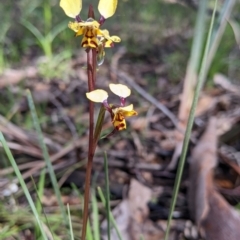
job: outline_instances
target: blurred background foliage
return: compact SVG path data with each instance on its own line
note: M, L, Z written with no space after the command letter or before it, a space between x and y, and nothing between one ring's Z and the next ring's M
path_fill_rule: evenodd
M110 30L111 34L118 35L123 39L121 45L126 46L129 52L139 59L150 60L154 58L165 63L170 64L169 67L179 64L173 72L173 78L177 76L182 77L188 56L191 43L192 32L197 10L181 1L143 0L120 0L118 6L116 14L103 25ZM76 55L79 47L80 41L76 41L71 30L66 28L69 20L59 6L59 1L55 0L42 0L38 1L22 0L20 1L5 1L1 5L0 13L1 15L1 33L0 37L1 49L1 67L23 65L28 61L34 59L38 56L64 53L65 57L70 57L70 55ZM218 62L218 66L214 65L212 71L216 71L222 69L226 72L231 58L237 60L234 65L239 69L239 61L234 50L235 44L235 37L230 26L227 32L226 32L216 58L223 60ZM46 39L47 44L51 45L52 50L46 50L38 37L30 26L30 24L40 32L42 36L46 38L49 33L56 35L52 42L50 39ZM83 8L81 14L82 19L86 19L89 4L92 3L96 10L97 8L98 0L87 0L83 2ZM234 12L237 21L239 21L238 13L239 7L239 3ZM95 10L96 19L99 19L99 13Z
M170 81L178 81L183 78L185 71L186 63L189 56L194 23L196 16L196 10L194 6L194 2L187 4L183 1L144 0L140 1L136 0L120 0L118 6L116 14L103 25L109 29L112 35L119 35L123 41L115 47L125 46L129 54L130 60L139 61L155 61L165 65L168 76ZM80 38L74 39L74 34L71 30L67 28L68 18L59 6L59 1L55 0L47 1L49 0L20 0L18 1L6 1L1 4L0 13L2 17L1 25L0 48L0 68L3 72L4 67L20 67L25 65L43 55L51 58L50 61L44 61L39 65L41 73L46 74L46 78L51 79L55 75L43 69L48 65L49 69L59 68L59 73L57 77L60 77L66 67L66 60L73 56L76 56L80 47ZM219 71L226 73L230 73L233 78L239 78L239 69L240 65L239 54L236 50L235 38L231 27L228 27L216 56L212 67L210 71L211 75ZM99 14L97 10L98 0L84 0L81 15L82 19L86 19L89 3L93 4L95 11L95 18L99 19ZM234 11L233 16L239 22L239 3L237 7ZM234 64L229 67L229 63L234 59ZM107 54L106 58L110 59L112 54ZM117 50L113 48L112 52Z
M123 69L138 76L137 70L145 66L146 70L139 73L140 81L147 82L149 94L162 94L162 87L155 88L159 78L166 79L166 84L178 85L184 79L187 63L189 58L197 12L197 1L177 0L119 0L116 14L106 21L102 27L109 30L111 35L119 35L122 40L120 44L116 44L114 48L108 49L105 58L105 64L110 63L113 55L117 50L123 47L126 49L126 53L120 61L123 65ZM74 32L67 27L68 22L72 20L66 16L60 7L58 0L20 0L16 1L5 1L1 5L0 11L1 17L0 54L0 74L7 69L23 69L28 66L34 66L37 70L39 77L36 81L68 81L75 77L71 63L71 59L84 58L80 48L81 38L74 38ZM228 25L221 42L209 72L209 80L217 72L223 73L233 81L239 82L240 76L240 55L239 50L232 27ZM13 121L27 128L32 128L31 117L27 115L17 114L16 104L22 101L23 91L28 85L27 79L16 86L23 90L9 89L5 88L0 97L1 104L0 113L10 119L13 115ZM87 19L88 8L90 3L94 6L96 20L100 17L97 8L99 0L83 0L83 8L80 15L83 20ZM240 5L238 2L231 17L235 22L235 32L239 32ZM40 112L45 112L45 105L41 103L38 107ZM45 114L40 121L44 123L49 122ZM215 1L209 1L209 19L211 15L211 4ZM211 87L211 80L206 83ZM79 106L82 100L75 103ZM220 9L223 1L218 4ZM81 132L82 126L77 126Z

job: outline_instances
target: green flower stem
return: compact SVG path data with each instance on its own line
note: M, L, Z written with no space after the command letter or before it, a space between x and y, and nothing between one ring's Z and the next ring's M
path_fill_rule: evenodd
M210 43L215 15L218 0L216 0L214 9L208 34L207 41L203 57L202 64L200 70L199 77L197 83L193 101L191 108L190 113L188 120L187 127L184 139L182 152L178 167L177 174L174 186L173 195L171 204L170 211L168 218L167 227L164 238L164 240L168 240L168 238L170 227L172 217L175 206L178 193L182 176L183 169L185 162L189 141L194 120L195 111L198 101L201 90L206 76L205 71L206 73L207 65L207 60L210 47Z
M106 110L104 106L102 105L99 112L98 117L95 128L94 135L94 151L95 151L98 141L99 140L102 129L102 127L105 115Z
M94 143L94 103L90 101L89 102L89 142L88 155L88 159L86 173L85 185L84 202L83 217L82 236L81 240L85 240L86 236L87 223L88 219L88 211L90 192L91 176L93 161L94 154L95 150ZM87 49L87 66L88 82L89 92L94 90L95 89L96 69L96 59L97 55L96 53L96 49L90 48L91 49ZM89 18L94 18L94 12L92 7L90 4L88 15Z

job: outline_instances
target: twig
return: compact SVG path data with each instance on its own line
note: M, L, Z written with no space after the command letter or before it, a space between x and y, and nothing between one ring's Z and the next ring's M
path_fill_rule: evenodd
M115 74L133 88L143 97L148 101L154 105L168 117L172 122L177 129L179 129L178 124L178 120L176 116L165 106L147 92L137 84L136 84L132 78L125 73L121 71L112 70Z
M57 153L51 156L50 159L51 163L53 163L59 159L75 149L75 147L81 147L85 145L86 145L86 143L85 139L80 139L76 142L74 142L67 146ZM24 164L18 165L19 170L23 170L28 168L34 165L38 170L44 167L45 167L46 163L42 160L38 160L40 161L34 161L30 163L26 163ZM14 170L11 168L6 168L2 170L0 170L0 176L12 173ZM39 166L36 166L37 165Z

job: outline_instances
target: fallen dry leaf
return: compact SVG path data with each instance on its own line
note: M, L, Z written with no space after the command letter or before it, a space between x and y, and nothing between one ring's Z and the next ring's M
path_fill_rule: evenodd
M151 199L152 192L151 189L150 189L134 179L132 179L130 186L129 193L128 202L129 200L129 205L132 217L137 223L143 223L144 221L147 217L149 212L148 209L147 205L148 203Z
M141 235L144 234L143 230L149 228L144 227L147 221L152 221L147 220L148 214L148 203L151 199L152 195L152 191L150 189L134 179L132 179L130 185L129 194L127 199L123 201L113 210L113 214L120 232L124 240L139 240ZM111 235L111 240L118 240L115 230L112 230ZM106 233L107 226L106 220L102 224L102 228ZM104 234L102 239L107 239L106 234Z
M34 67L28 67L24 69L13 70L15 69L6 69L0 77L0 88L2 88L6 86L13 85L17 84L18 83L25 78L31 78L36 77L37 73L37 69Z
M215 84L220 86L224 89L230 92L239 94L240 90L240 87L233 84L232 84L226 76L222 74L215 74L213 80Z
M227 202L215 189L213 182L213 170L217 163L217 145L216 122L216 118L211 118L204 134L192 153L192 157L190 163L190 175L189 198L189 204L190 214L198 227L202 236L207 240L233 240L240 239L240 216L236 210L230 206Z
M203 94L199 100L196 110L195 115L196 117L200 116L206 112L210 110L215 106L217 101L216 100L213 96L211 96L204 94L204 96Z

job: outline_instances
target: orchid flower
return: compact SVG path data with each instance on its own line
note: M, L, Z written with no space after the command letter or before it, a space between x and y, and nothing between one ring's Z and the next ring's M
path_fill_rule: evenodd
M110 104L108 104L108 94L105 90L99 89L89 92L86 93L87 98L93 102L102 103L106 110L110 113L114 130L120 131L126 129L126 122L125 118L128 117L136 116L137 112L133 109L133 104L126 106L125 105L126 98L131 95L131 91L127 86L120 84L109 84L109 87L112 92L120 97L120 105L118 106Z
M115 13L117 5L117 0L100 0L99 2L98 9L101 15L99 22L92 18L89 18L85 21L81 20L80 14L82 7L82 0L61 0L60 5L63 9L65 13L68 17L74 18L76 20L73 22L69 22L68 27L76 33L75 36L79 36L83 35L81 46L85 48L96 48L98 55L98 65L100 65L103 61L105 53L104 50L105 47L113 47L113 42L119 42L122 40L117 36L110 36L108 30L101 30L100 27L104 22L107 18L111 17Z

